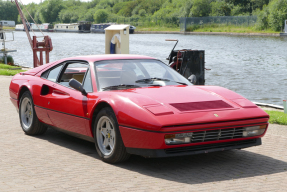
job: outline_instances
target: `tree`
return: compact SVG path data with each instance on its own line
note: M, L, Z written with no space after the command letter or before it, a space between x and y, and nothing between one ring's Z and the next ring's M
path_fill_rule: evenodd
M268 18L268 22L271 28L272 29L276 31L280 31L284 26L284 22L286 18L287 20L287 0L274 0L270 2L269 6L269 10L270 14Z
M51 0L47 1L43 1L45 2L41 5L39 12L40 10L40 19L42 23L50 23L55 22L58 18L58 16L61 10L64 8L62 4L62 0Z
M16 5L12 3L10 2L12 1L2 1L0 0L0 19L3 20L11 20L17 22L18 15L18 11Z
M216 1L211 3L211 14L209 15L214 16L229 16L231 12L231 9L229 4L228 4L224 1Z
M108 17L109 15L107 11L103 9L101 9L97 10L94 14L94 19L96 23L102 23L107 22Z
M191 16L194 17L202 17L207 16L209 15L211 11L211 7L210 2L209 0L194 0L193 5L191 9Z

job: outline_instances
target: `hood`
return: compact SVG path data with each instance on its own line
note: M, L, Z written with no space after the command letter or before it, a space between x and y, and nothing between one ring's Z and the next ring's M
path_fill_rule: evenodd
M204 123L224 122L238 120L242 120L269 117L266 113L251 102L238 94L224 88L211 86L188 86L181 85L177 86L153 87L140 88L117 91L117 95L121 96L129 100L146 111L148 116L142 118L142 123L151 113L161 127L167 126L182 125ZM131 112L130 116L137 116ZM130 107L128 111L133 111Z
M179 86L150 87L135 89L130 89L122 92L128 92L133 94L126 95L133 101L137 104L141 106L158 105L163 105L179 111L179 112L183 112L203 110L215 110L223 108L227 108L234 109L238 108L240 106L235 103L232 100L243 98L243 97L235 93L232 95L229 94L229 99L221 95L216 93L213 91L205 90L198 86L187 86L181 85Z

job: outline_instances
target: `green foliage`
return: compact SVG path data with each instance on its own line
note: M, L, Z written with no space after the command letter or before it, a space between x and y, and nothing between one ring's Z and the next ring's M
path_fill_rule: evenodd
M40 17L40 21L43 23L51 23L57 20L58 18L59 12L63 9L62 0L47 0L49 1L44 1L42 5L40 7L39 13Z
M103 9L101 9L97 10L94 14L94 19L96 23L102 23L106 22L109 15L107 11Z
M113 7L113 13L117 14L125 5L127 3L123 2L118 2L120 3L116 3Z
M142 17L146 16L146 11L144 9L140 9L138 15Z
M257 21L256 25L255 25L258 30L264 30L268 28L269 27L268 20L269 10L267 6L264 6L262 11L261 12L258 8L254 13L256 16L257 14Z
M284 22L286 18L287 20L287 0L272 0L267 6L265 5L262 10L258 9L253 13L258 17L256 25L257 29L259 29L263 30L269 28L270 28L275 31L281 31L281 27L283 30L284 26Z
M12 1L4 1L0 0L0 20L11 20L16 22L18 17L18 11L16 6L14 6L16 5L10 2Z
M60 11L59 16L59 20L64 23L73 23L78 22L79 16L74 10L66 9L64 9Z
M168 27L178 27L180 17L192 17L215 16L230 16L257 15L258 19L256 24L256 28L262 30L271 29L279 31L283 25L285 19L287 19L287 0L92 0L88 2L84 2L79 0L46 0L39 4L31 3L21 8L29 22L33 22L26 11L27 9L37 23L54 23L59 22L68 23L72 23L85 20L97 23L106 22L128 23L139 26L156 27L154 26ZM0 0L0 20L13 20L21 23L16 6L9 1ZM196 26L189 30L197 30Z
M208 16L210 14L211 10L210 0L194 0L193 3L193 5L191 9L191 16L194 17L201 17Z
M231 12L231 8L230 4L229 4L224 1L216 1L211 3L211 12L210 16L229 16Z
M123 2L122 5L123 5L121 9L119 10L117 14L121 16L130 17L132 16L132 11L136 6L137 5L136 2L132 1L128 2Z
M192 32L200 28L200 25L194 24L195 25L191 25L185 30L191 32Z
M13 65L14 64L14 60L12 56L10 55L8 55L7 58L7 64L12 64ZM0 62L1 60L4 64L5 59L3 55L0 59Z
M287 0L273 0L269 5L269 11L270 13L268 18L268 22L272 30L279 31L284 28L284 22L286 18L287 20Z
M7 65L5 64L1 64L1 57L0 60L0 75L13 76L17 74L18 73L26 71L27 70L22 70L21 67Z
M270 116L269 123L279 124L283 125L287 125L287 114L283 113L285 112L275 111L271 111L265 110L265 113L266 111L269 115Z

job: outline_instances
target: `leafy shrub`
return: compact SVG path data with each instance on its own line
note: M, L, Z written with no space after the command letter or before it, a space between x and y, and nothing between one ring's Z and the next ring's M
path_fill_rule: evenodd
M101 9L97 10L94 14L94 19L96 23L103 23L107 21L109 15L107 11L103 9Z
M10 55L8 55L7 58L7 64L12 65L14 65L14 60L12 56ZM5 61L5 59L3 55L2 58L0 56L0 63L4 63Z
M282 27L283 29L285 19L287 19L287 0L274 0L270 2L269 7L270 14L269 15L268 22L271 28L272 29L276 31L280 31Z
M187 27L186 31L187 31L191 32L196 30L200 28L200 25L195 24L193 25L189 25L191 26Z
M210 2L209 0L194 0L193 3L193 5L191 9L191 16L194 17L202 17L207 16L209 15L211 11L211 7Z

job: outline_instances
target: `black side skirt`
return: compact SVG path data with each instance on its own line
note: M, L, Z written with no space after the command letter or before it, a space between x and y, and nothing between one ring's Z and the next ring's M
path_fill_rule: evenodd
M246 148L248 147L261 145L261 138L256 139L228 142L218 143L193 146L183 147L164 149L150 149L130 148L126 148L127 152L131 154L139 155L147 157L170 157L175 156L192 155L204 153L208 153L212 152L229 150L234 149L239 149Z

